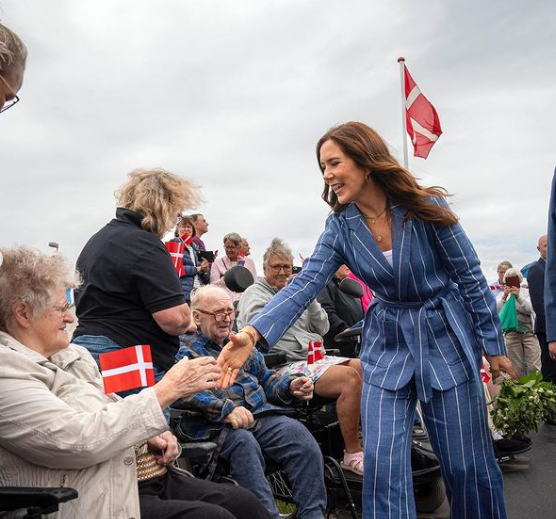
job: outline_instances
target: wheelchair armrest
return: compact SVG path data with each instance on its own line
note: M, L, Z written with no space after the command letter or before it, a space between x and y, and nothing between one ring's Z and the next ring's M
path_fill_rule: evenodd
M275 352L271 352L263 354L266 366L270 368L278 365L287 364L287 356L285 352L281 351L277 351Z
M205 457L215 450L217 446L214 442L201 441L195 442L180 443L182 450L180 457L187 459L191 459L201 457Z
M0 487L0 511L12 511L22 509L40 509L36 512L46 514L58 511L58 504L78 498L78 492L72 488L61 488L57 487L51 488L29 487Z

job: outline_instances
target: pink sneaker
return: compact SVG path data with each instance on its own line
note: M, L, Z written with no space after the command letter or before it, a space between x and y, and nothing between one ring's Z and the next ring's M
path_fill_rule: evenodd
M363 450L355 453L346 453L344 450L344 459L340 462L340 466L345 470L347 470L361 476L363 476L364 471Z

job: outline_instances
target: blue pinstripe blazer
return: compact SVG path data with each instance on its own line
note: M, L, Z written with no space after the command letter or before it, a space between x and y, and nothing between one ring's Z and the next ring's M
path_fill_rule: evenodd
M305 263L302 271L289 286L280 291L250 323L263 335L269 347L273 346L326 284L340 265L344 263L375 291L375 299L367 311L363 332L362 362L365 380L374 385L391 390L400 389L414 378L420 400L428 401L434 389L446 390L473 378L480 384L479 369L483 352L489 355L505 355L506 351L500 327L495 301L482 274L479 261L473 247L459 224L444 228L416 219L403 220L407 211L400 205L391 205L393 256L393 267L388 263L372 236L357 206L351 203L344 211L329 215L325 228L312 255ZM446 204L445 199L437 198L432 203Z

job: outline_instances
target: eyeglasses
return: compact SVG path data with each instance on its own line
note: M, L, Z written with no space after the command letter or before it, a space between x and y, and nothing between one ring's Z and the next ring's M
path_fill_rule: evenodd
M276 265L268 265L268 267L275 273L279 273L282 269L286 273L291 273L293 268L292 265L282 265L278 264Z
M227 316L231 321L235 317L235 313L236 313L235 309L222 310L217 312L210 312L199 309L196 309L198 312L206 315L210 315L214 318L216 322L223 322L226 318Z
M11 87L4 78L0 74L0 78L4 84L8 89L13 96L12 99L8 100L4 103L4 106L0 109L0 113L1 113L7 110L13 106L20 101L19 97L14 93Z
M70 303L66 301L64 304L65 305L57 306L53 306L53 310L54 309L60 312L61 316L61 317L65 317L70 307Z

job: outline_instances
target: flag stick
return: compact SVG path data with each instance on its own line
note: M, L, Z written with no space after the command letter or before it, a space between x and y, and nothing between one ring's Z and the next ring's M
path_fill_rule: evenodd
M403 154L403 163L405 168L408 169L408 156L406 126L406 107L405 84L405 73L404 75L405 57L399 57L398 61L400 65L401 92L402 119L402 132Z

